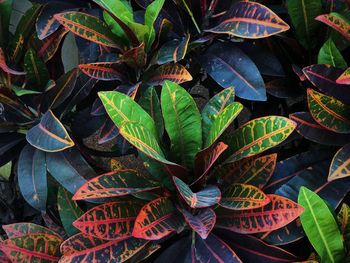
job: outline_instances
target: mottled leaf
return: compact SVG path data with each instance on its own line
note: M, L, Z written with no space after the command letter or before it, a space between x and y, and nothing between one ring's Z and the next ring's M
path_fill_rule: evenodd
M339 78L335 81L339 84L343 84L350 85L350 68L348 68L338 77Z
M161 65L161 66L152 71L147 75L146 80L145 80L148 85L151 86L163 85L164 81L167 80L180 84L192 80L192 77L185 67L179 64L173 64L169 64Z
M84 64L80 64L79 67L82 72L92 78L99 80L109 81L116 80L120 80L124 79L124 77L121 71L118 67L119 66L120 68L120 62L95 62L97 63Z
M330 12L332 13L320 15L317 17L315 19L326 24L327 25L333 28L349 41L350 41L350 22L346 17L341 14L334 12Z
M34 234L44 234L55 235L59 238L60 238L58 234L55 232L43 226L31 223L13 223L15 224L3 225L2 227L8 237L9 238L20 237L29 235Z
M345 242L345 246L348 248L350 244L350 209L348 205L344 203L343 203L339 212L338 211L337 219L338 225L340 229L340 231L343 236Z
M337 151L337 152L333 158L330 168L328 179L328 181L332 181L337 179L344 178L350 176L350 144L347 144Z

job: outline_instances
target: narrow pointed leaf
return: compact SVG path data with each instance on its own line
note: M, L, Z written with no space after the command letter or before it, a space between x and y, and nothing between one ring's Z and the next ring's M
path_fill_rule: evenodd
M46 85L50 78L49 73L46 67L44 62L37 56L36 51L35 53L33 49L28 49L28 50L25 55L24 60L24 68L27 74L26 75L26 79L28 84L32 88L37 91L43 91Z
M233 5L229 10L225 16L222 22L217 26L206 31L216 33L224 33L238 37L244 38L255 39L267 37L276 34L283 32L289 29L288 25L272 11L263 5L259 3L254 2L240 1Z
M327 204L315 193L305 187L301 187L298 198L298 203L305 207L305 211L300 217L303 228L309 240L324 262L342 262L345 255L345 250L342 236L338 228L337 222Z
M284 117L274 116L268 116L252 120L242 126L233 132L228 142L229 148L233 153L226 162L231 162L239 160L243 158L255 155L273 147L277 145L283 141L294 131L296 124L292 121Z
M189 168L193 168L195 156L200 149L202 144L201 123L201 119L200 114L195 102L189 93L180 86L172 82L166 81L162 87L161 100L161 104L165 127L166 130L170 138L171 144L171 154L177 162Z
M45 153L27 144L22 151L19 158L18 167L18 182L22 195L29 204L36 209L42 211L46 211L47 191L48 191L47 187L46 166Z
M74 146L74 143L70 137L68 133L60 121L55 117L51 111L48 111L41 119L40 123L29 130L26 136L27 141L33 146L43 151L50 152L56 152L61 151Z
M350 176L350 144L347 144L337 151L337 152L333 158L330 168L328 179L328 181L332 181L337 179L344 178Z
M96 17L84 13L71 11L69 12L59 13L54 16L57 21L73 33L83 38L101 45L104 45L109 47L116 48L120 49L120 45L115 42L115 38L109 29L107 25Z
M271 194L266 196L271 200L265 207L241 211L235 211L222 208L217 209L217 222L216 227L225 229L244 234L249 234L272 231L280 228L288 224L297 218L303 211L303 207L287 198Z
M133 170L119 170L104 174L103 174L92 179L87 182L77 190L73 197L73 200L79 200L111 197L127 195L134 193L140 192L147 191L158 188L158 186L155 182L151 181L146 177L140 174Z
M350 85L350 68L348 68L341 74L343 75L340 75L336 81L339 84L343 84Z
M169 63L171 64L166 64L161 66L150 72L146 79L147 84L151 86L163 85L164 81L167 80L180 84L185 82L190 81L193 79L191 75L184 66L181 65L176 63L177 64L173 64Z
M223 207L232 210L245 210L257 208L262 207L269 203L270 201L269 199L261 190L254 186L245 184L232 184L223 192L222 197L219 204Z
M156 34L154 26L155 23L157 18L163 7L165 0L155 0L146 7L144 18L144 24L148 27L148 31L145 37L146 48L147 52L151 47L155 39Z
M309 109L312 116L320 125L325 127L330 130L340 133L350 133L350 106L347 105L338 100L331 97L323 94L309 88L307 94Z
M6 61L5 55L2 48L0 46L0 69L9 74L16 75L24 75L27 73L23 72L20 72L12 69L7 66Z
M106 240L121 240L126 238L131 237L135 220L139 212L141 205L133 202L127 202L119 201L104 204L97 206L89 210L74 222L74 226L78 229L83 233L94 237Z
M120 68L120 63L118 62L95 62L97 63L84 64L80 64L79 67L82 72L92 78L99 80L109 81L116 80L121 80L125 78L118 67L119 66Z
M13 223L15 224L3 225L2 227L4 231L5 231L8 238L19 237L25 236L33 234L44 234L55 235L59 238L61 237L55 232L45 227L31 223Z
M136 219L132 235L137 238L149 240L158 240L170 234L175 231L181 226L182 222L177 213L172 203L169 199L165 197L161 197L150 202L143 206L138 215Z
M350 41L350 22L347 18L340 14L335 12L330 12L332 13L320 15L317 17L315 19L326 24L327 25L333 28L337 31L349 41Z
M203 189L198 192L194 193L186 183L185 183L180 179L174 176L173 180L178 191L181 196L188 205L192 208L203 208L212 206L220 202L221 197L221 193L218 187L210 185L207 186Z
M318 55L318 64L327 64L337 68L346 68L347 64L342 55L331 38L324 43L324 44L321 48Z

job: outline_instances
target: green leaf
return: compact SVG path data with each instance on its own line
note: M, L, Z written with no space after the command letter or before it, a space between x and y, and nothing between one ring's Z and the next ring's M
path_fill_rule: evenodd
M287 118L278 116L268 116L252 120L235 130L228 140L229 150L233 153L226 161L226 163L230 162L237 161L243 158L255 155L271 148L277 145L283 141L293 132L296 127L296 123L292 121Z
M146 35L145 41L146 47L146 51L148 51L151 47L155 39L155 35L154 24L164 4L165 0L155 0L150 4L148 5L146 9L144 18L145 20L145 24L148 28L148 31Z
M33 49L28 49L25 55L24 60L24 68L27 73L26 76L27 82L28 84L31 88L32 89L36 91L43 91L46 86L46 85L50 79L49 73L44 62L38 57L36 51L35 53Z
M334 67L341 68L346 68L347 64L339 50L337 48L332 39L328 39L321 48L318 55L318 64L325 64L330 65Z
M313 48L317 43L317 36L319 25L319 23L314 19L318 16L322 14L322 0L287 0L286 2L288 10L288 13L291 19L292 25L293 25L300 43L307 49Z
M162 88L161 99L161 106L166 130L170 138L171 144L171 152L175 160L189 168L193 167L195 156L202 146L202 138L201 117L195 102L191 96L187 91L177 84L166 80Z
M330 263L343 262L345 254L345 250L342 236L339 230L336 220L328 206L318 195L305 187L301 187L298 198L298 203L304 207L304 213L300 217L303 228L309 240L319 255L321 256L322 262Z
M61 221L64 228L69 237L79 233L79 230L77 229L73 226L73 222L83 215L83 211L80 208L75 201L72 200L73 195L66 190L62 187L60 187L58 191L57 199L58 209Z
M9 32L10 16L11 18L13 0L4 0L0 2L0 47L5 48L5 44L6 46L7 44Z
M343 203L341 208L339 212L337 217L338 225L343 236L345 243L347 249L349 250L350 246L350 209L348 205L344 203Z
M205 140L208 136L211 127L213 123L219 114L219 113L223 111L223 109L234 102L235 94L234 88L230 87L232 88L227 88L220 92L210 99L203 109L201 114L202 116L202 129L203 139Z
M12 161L9 162L4 165L0 167L0 178L7 180L9 180L9 179L11 175L12 165Z
M21 96L35 94L41 94L41 92L33 90L24 89L20 87L14 85L12 86L12 90L16 95L16 96L20 97Z

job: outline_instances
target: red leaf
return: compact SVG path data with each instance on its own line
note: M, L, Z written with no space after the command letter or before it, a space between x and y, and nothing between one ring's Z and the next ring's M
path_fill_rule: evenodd
M6 59L3 51L1 47L0 48L0 68L4 71L9 74L16 75L24 75L27 73L23 72L20 72L12 69L8 67L6 63Z
M179 64L166 64L159 67L155 70L151 72L147 79L147 84L152 86L161 85L163 84L165 80L168 80L176 83L179 84L192 80L192 77L185 67Z
M123 75L121 74L120 70L117 69L117 66L121 66L119 62L99 62L95 63L85 64L80 64L79 67L82 72L90 77L95 79L108 81L117 80L121 80L123 79Z

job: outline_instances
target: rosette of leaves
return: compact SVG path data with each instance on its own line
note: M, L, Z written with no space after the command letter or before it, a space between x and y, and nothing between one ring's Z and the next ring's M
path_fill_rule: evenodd
M75 144L69 133L70 129L64 124L71 122L68 114L74 107L85 96L82 91L84 87L91 90L95 82L88 79L76 69L63 73L60 51L61 43L68 31L59 25L56 31L44 38L39 39L36 22L44 8L41 4L34 4L23 14L13 36L9 30L9 20L12 9L12 1L1 1L0 6L1 21L0 62L0 101L1 113L0 130L1 136L0 159L0 167L12 161L15 173L18 179L19 188L24 198L33 208L45 213L48 196L48 177L49 173L61 184L73 193L85 182L84 176L89 177L94 176L94 171L83 158L77 149L72 148Z
M255 159L255 156L279 144L293 132L296 123L286 118L277 116L268 116L252 120L230 133L227 139L223 140L222 134L231 125L242 109L242 105L234 100L234 90L230 88L226 89L212 98L200 113L193 99L185 89L173 82L165 81L162 87L159 98L156 89L149 87L141 97L138 105L131 97L116 91L100 92L99 95L107 112L123 137L138 150L149 173L127 169L120 169L100 175L88 181L73 196L73 200L97 201L102 200L101 204L90 209L72 223L80 232L63 242L61 249L63 262L72 262L88 260L93 258L97 260L125 262L130 260L140 261L151 256L156 258L154 262L162 262L166 259L180 262L205 261L239 262L273 257L277 260L291 262L297 259L294 255L276 247L269 245L248 234L260 233L275 230L288 224L297 218L303 211L303 207L286 198L276 195L267 195L261 189L271 176L276 160L276 153ZM244 166L247 172L255 171L255 177L242 172L240 176L236 176ZM167 249L162 250L162 242L171 242ZM253 159L257 169L250 169ZM258 174L259 167L264 167L263 172Z

